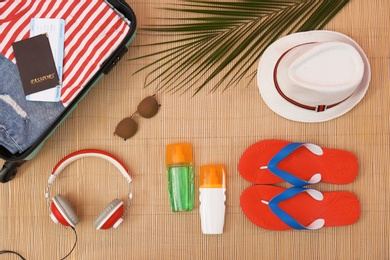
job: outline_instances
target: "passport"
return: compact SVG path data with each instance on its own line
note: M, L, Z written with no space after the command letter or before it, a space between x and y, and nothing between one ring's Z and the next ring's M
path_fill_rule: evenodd
M36 36L16 42L12 44L17 65L21 79L25 95L28 95L55 87L60 84L59 78L47 34L41 34Z

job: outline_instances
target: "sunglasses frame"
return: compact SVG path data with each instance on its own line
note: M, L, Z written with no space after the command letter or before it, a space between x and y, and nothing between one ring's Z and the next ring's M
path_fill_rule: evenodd
M140 117L147 119L151 118L157 115L158 112L161 105L156 98L156 94L145 97L138 105L137 109L130 117L122 118L117 125L115 130L114 135L119 137L125 140L132 138L136 134L138 130L138 124L134 117L137 113ZM152 105L147 103L152 99ZM146 110L147 110L140 113L140 110Z

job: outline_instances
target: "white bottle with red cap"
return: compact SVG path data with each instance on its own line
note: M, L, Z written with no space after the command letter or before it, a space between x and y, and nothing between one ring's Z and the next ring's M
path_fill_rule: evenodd
M200 167L200 185L199 189L200 193L199 200L200 198L200 211L202 231L203 234L222 234L224 225L225 216L226 186L226 171L224 166L220 165L205 165Z

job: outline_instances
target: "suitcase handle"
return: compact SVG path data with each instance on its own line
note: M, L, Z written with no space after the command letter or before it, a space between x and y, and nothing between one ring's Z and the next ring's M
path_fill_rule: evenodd
M117 52L115 56L109 61L108 67L104 70L104 74L108 75L111 71L117 64L124 55L128 52L128 48L125 46L118 52Z

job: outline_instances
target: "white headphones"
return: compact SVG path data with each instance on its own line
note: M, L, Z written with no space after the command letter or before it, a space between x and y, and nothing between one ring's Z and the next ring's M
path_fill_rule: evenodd
M113 164L122 174L131 187L128 196L128 204L126 208L124 208L124 203L116 198L100 213L94 222L94 227L98 230L104 230L118 227L121 223L130 206L130 201L132 198L132 180L126 167L118 158L107 152L94 149L87 149L74 152L65 157L56 164L49 178L47 187L45 193L45 195L51 218L57 225L59 223L65 226L75 227L79 220L73 208L67 199L60 194L56 195L50 202L50 187L51 185L62 170L71 163L81 158L88 157L96 157L104 159Z

